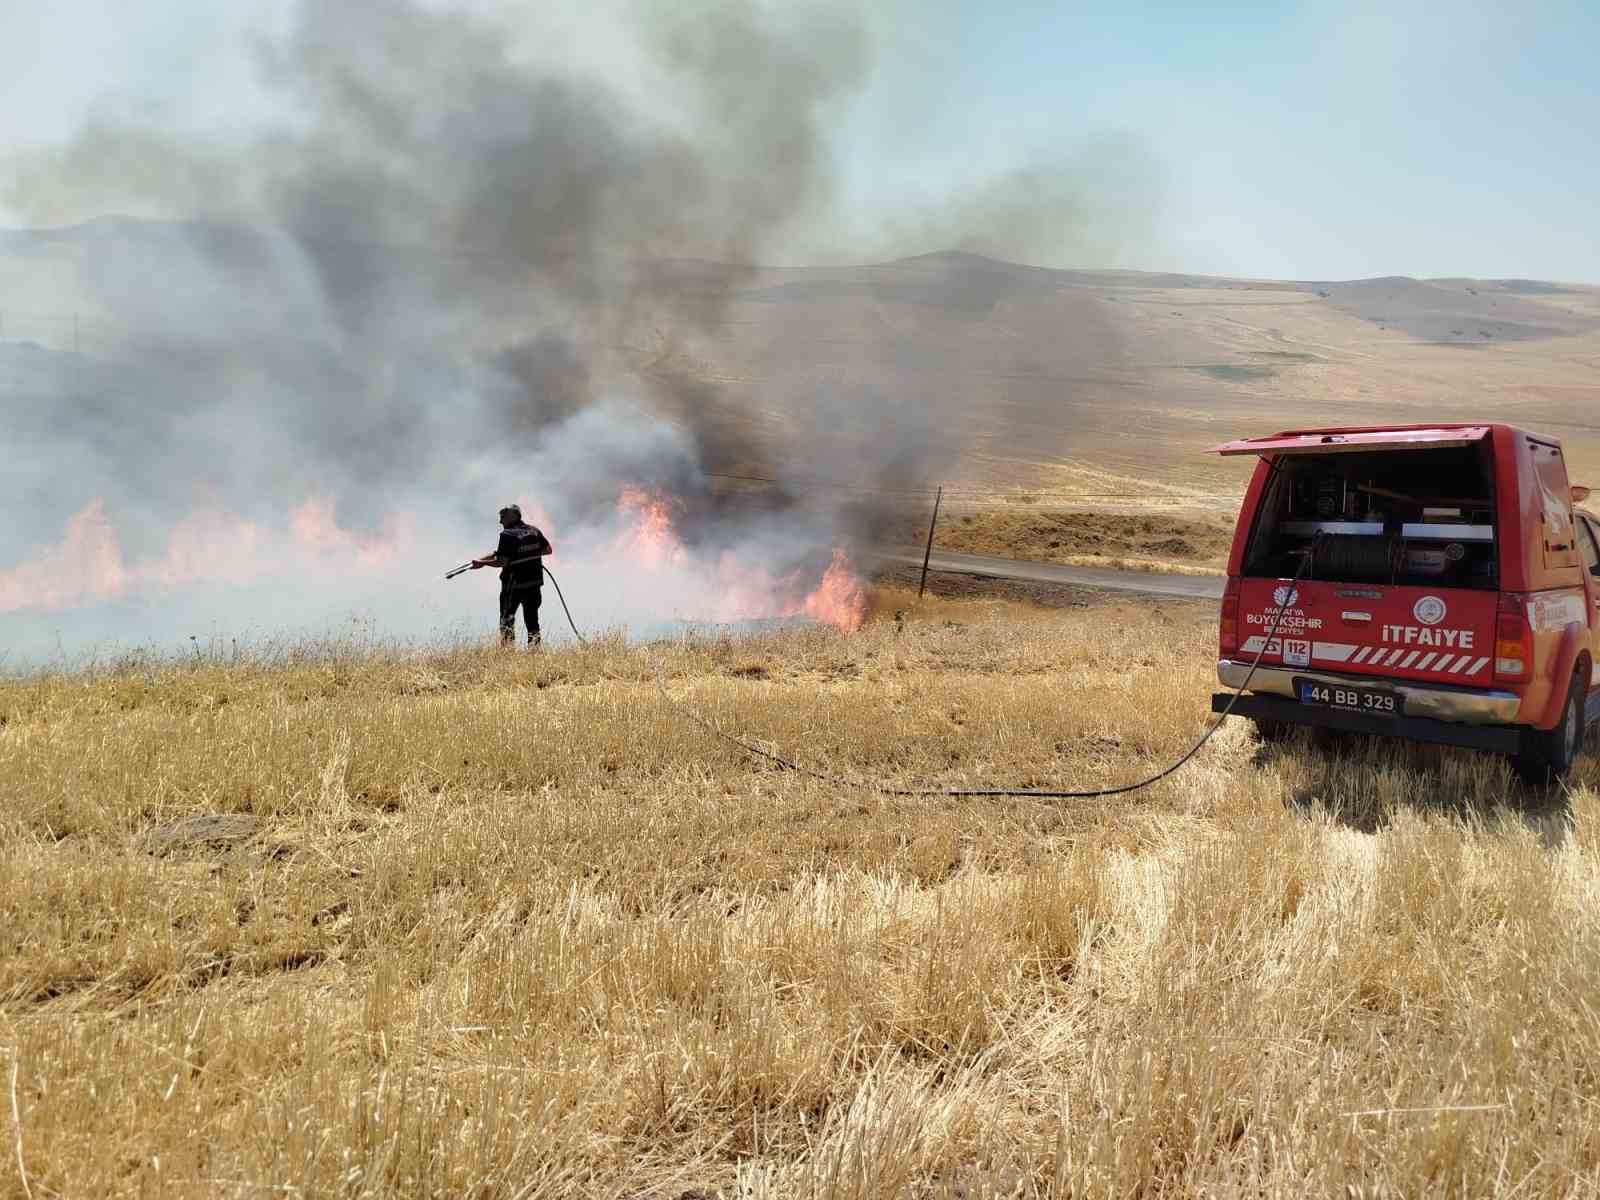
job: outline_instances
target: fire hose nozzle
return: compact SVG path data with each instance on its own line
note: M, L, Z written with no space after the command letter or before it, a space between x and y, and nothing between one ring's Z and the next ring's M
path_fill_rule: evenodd
M470 561L445 573L444 579L448 580L471 569L474 564Z

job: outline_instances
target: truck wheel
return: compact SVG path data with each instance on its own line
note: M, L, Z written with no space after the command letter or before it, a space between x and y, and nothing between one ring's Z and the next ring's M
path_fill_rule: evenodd
M1522 780L1535 786L1545 786L1564 779L1581 751L1584 740L1584 712L1585 698L1582 673L1575 673L1559 722L1550 730L1524 730L1522 737L1522 751L1512 758L1513 769Z

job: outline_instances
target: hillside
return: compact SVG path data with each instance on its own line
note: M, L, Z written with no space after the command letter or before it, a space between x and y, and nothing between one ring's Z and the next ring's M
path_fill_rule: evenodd
M1592 412L1600 397L1600 287L1517 280L1387 278L1341 282L1254 281L1140 272L1047 270L952 253L851 268L734 269L704 262L602 263L601 273L627 279L661 311L660 345L638 342L615 347L640 370L696 380L695 410L761 439L773 454L849 475L851 446L884 434L938 444L937 469L949 479L1073 492L1145 493L1171 503L1223 506L1238 484L1241 467L1208 459L1201 451L1225 437L1291 424L1497 417L1521 421L1567 439L1577 472L1600 480L1600 442ZM202 238L211 253L248 258L236 231L105 221L71 229L0 234L0 383L61 389L33 347L115 358L141 353L122 303L176 240ZM402 248L388 257L384 270L422 272L441 290L466 274L516 292L502 265L463 255L440 259ZM840 434L837 445L810 447L795 431L814 428L819 411ZM520 335L516 304L508 303L504 325L475 331L487 343Z
M1580 470L1600 471L1593 407L1600 399L1600 288L1501 281L1384 279L1339 283L1238 281L1185 276L1043 271L954 254L850 270L774 272L740 294L729 336L728 371L753 397L791 377L861 376L886 395L919 397L964 421L970 473L1068 490L1139 490L1169 499L1232 487L1240 468L1206 459L1203 448L1232 435L1288 425L1494 418L1522 421L1568 439Z
M1568 1193L1600 1174L1592 1095L1600 1035L1587 999L1600 987L1596 760L1581 762L1566 823L1489 757L1369 744L1264 746L1234 721L1183 771L1142 794L1102 800L901 798L779 771L701 729L676 704L822 770L893 786L1096 787L1134 780L1177 757L1206 723L1212 608L1096 602L1059 610L886 596L882 618L854 637L810 630L629 648L615 642L534 656L466 650L408 657L336 647L262 660L128 661L112 672L0 681L0 1024L8 1118L0 1195L348 1195L911 1198L1070 1195L1516 1195Z

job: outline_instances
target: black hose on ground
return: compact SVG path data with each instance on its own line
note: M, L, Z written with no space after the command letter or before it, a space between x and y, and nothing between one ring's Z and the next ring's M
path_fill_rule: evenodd
M1280 606L1245 677L1224 710L1193 745L1177 760L1157 773L1134 783L1098 789L1064 790L997 788L901 788L857 780L805 767L790 759L729 733L672 698L666 689L659 661L656 665L657 687L664 700L679 713L715 736L748 753L775 763L781 768L836 786L873 792L892 797L917 798L945 797L1071 799L1107 797L1126 794L1149 787L1171 775L1192 760L1217 732L1249 685L1277 631L1288 604ZM1301 581L1311 563L1322 534L1315 535L1289 585L1291 593Z
M548 567L541 564L545 575L555 588L560 603L570 628L580 644L588 645L587 640L581 633L576 626L566 602L558 581Z

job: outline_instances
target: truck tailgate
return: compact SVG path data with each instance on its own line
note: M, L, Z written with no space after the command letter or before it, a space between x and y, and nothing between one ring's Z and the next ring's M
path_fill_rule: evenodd
M1493 591L1406 586L1374 586L1312 581L1293 586L1282 580L1247 578L1241 580L1239 610L1240 657L1254 659L1268 631L1277 627L1262 659L1263 663L1352 674L1484 686L1491 684L1498 595Z

